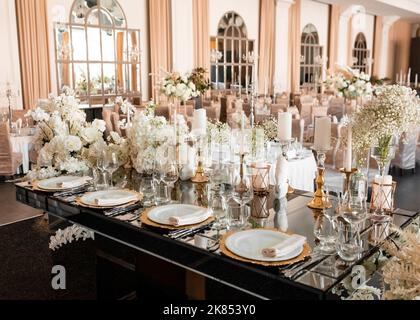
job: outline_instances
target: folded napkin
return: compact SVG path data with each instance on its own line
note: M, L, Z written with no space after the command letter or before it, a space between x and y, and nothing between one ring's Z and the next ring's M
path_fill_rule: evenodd
M266 248L262 250L262 254L264 257L271 258L276 258L285 256L300 248L305 244L306 240L306 238L302 236L298 235L292 235L285 240L278 244L270 248Z
M173 216L169 218L169 221L171 225L178 226L192 225L195 224L200 223L208 219L211 215L211 211L206 209L202 209L204 210L197 210L197 211L187 215L181 217L179 216Z
M95 199L95 204L99 206L116 206L138 200L138 197L135 195L127 195L127 196L115 198L107 199Z
M77 179L70 181L64 181L66 182L57 183L57 186L58 188L69 189L78 187L86 183L88 181L84 178L79 178L81 179Z

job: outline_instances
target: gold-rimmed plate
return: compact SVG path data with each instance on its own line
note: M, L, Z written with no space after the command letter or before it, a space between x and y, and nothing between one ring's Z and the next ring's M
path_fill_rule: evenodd
M222 254L235 260L248 263L269 267L277 267L289 265L305 260L312 252L311 248L309 244L305 243L300 254L292 258L287 260L277 261L263 261L255 260L239 256L234 253L230 251L226 245L226 240L231 236L238 232L229 232L222 237L220 241L220 250ZM257 230L267 230L280 232L278 230L272 229L254 229Z
M151 227L167 230L178 230L192 228L208 225L214 221L214 217L212 216L210 217L206 220L202 222L197 224L180 226L179 227L171 225L161 224L155 222L150 219L149 220L149 215L150 211L157 207L153 207L145 210L143 212L140 217L140 221L145 225Z
M96 209L108 209L117 207L121 207L131 205L140 201L143 199L143 194L130 190L122 189L120 190L108 190L92 192L86 193L76 199L76 203L81 206ZM114 202L112 204L100 205L96 203L98 199L112 200Z

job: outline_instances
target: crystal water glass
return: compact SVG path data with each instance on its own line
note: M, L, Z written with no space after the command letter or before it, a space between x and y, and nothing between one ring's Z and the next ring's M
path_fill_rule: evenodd
M148 175L150 176L144 176L141 178L139 191L143 194L143 206L146 207L150 207L156 204L154 198L155 200L156 190L155 181L153 175Z
M105 169L109 174L110 181L109 185L111 189L114 189L113 176L113 175L118 169L120 167L118 159L117 154L112 152L113 153L107 153L105 156L105 161L104 165Z
M108 180L107 176L106 155L104 151L101 156L97 160L97 167L100 172L100 173L102 176L102 178L105 182L105 188L108 188Z
M166 189L165 193L166 197L165 202L170 202L171 200L169 196L168 188L174 188L175 183L178 181L179 177L178 167L176 163L174 162L168 162L162 166L162 181L164 184Z
M232 198L241 206L242 228L247 228L251 225L247 222L250 216L249 210L246 210L246 205L252 201L254 195L253 191L251 178L247 175L242 176L240 175L235 178L232 193Z
M227 225L226 221L227 211L227 205L225 201L223 199L218 192L213 192L211 196L209 208L210 208L215 219L215 221L212 227L214 229L218 231L226 229Z
M362 251L362 243L360 235L359 229L356 225L349 223L343 219L338 218L337 221L338 238L337 243L337 250L339 255L341 259L347 262L352 262L358 259Z
M337 228L337 222L335 216L326 210L324 210L317 215L315 219L314 230L314 234L315 238L319 241L319 245L316 247L316 251L322 254L327 255L332 255L336 253L336 242L338 237Z

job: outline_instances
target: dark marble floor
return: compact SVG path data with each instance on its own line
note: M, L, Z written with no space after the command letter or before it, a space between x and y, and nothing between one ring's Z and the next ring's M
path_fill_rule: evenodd
M67 226L58 224L54 227L43 217L30 218L35 216L39 216L40 212L15 202L14 188L13 184L0 183L0 299L85 299L96 299L96 265L93 241L75 243L67 246L57 252L50 251L48 247L50 237L55 230ZM415 175L408 171L401 177L397 171L394 178L398 183L396 199L398 207L414 211L420 210L420 169ZM52 266L57 264L66 265L68 290L60 291L54 291L51 287L51 272ZM14 223L9 223L27 218L29 219Z

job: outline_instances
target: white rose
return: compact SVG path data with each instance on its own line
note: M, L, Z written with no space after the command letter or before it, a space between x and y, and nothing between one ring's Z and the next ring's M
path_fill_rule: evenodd
M88 143L92 143L98 140L102 137L102 132L98 130L98 129L94 127L89 127L91 128L84 128L81 133L82 138ZM77 151L76 149L75 151Z
M348 88L349 92L354 92L356 89L354 85L350 85Z
M101 132L105 132L106 130L106 122L102 120L95 119L92 124L92 126Z
M82 147L82 143L79 137L75 136L68 136L65 140L65 148L70 152L79 152ZM96 132L96 129L95 130Z

